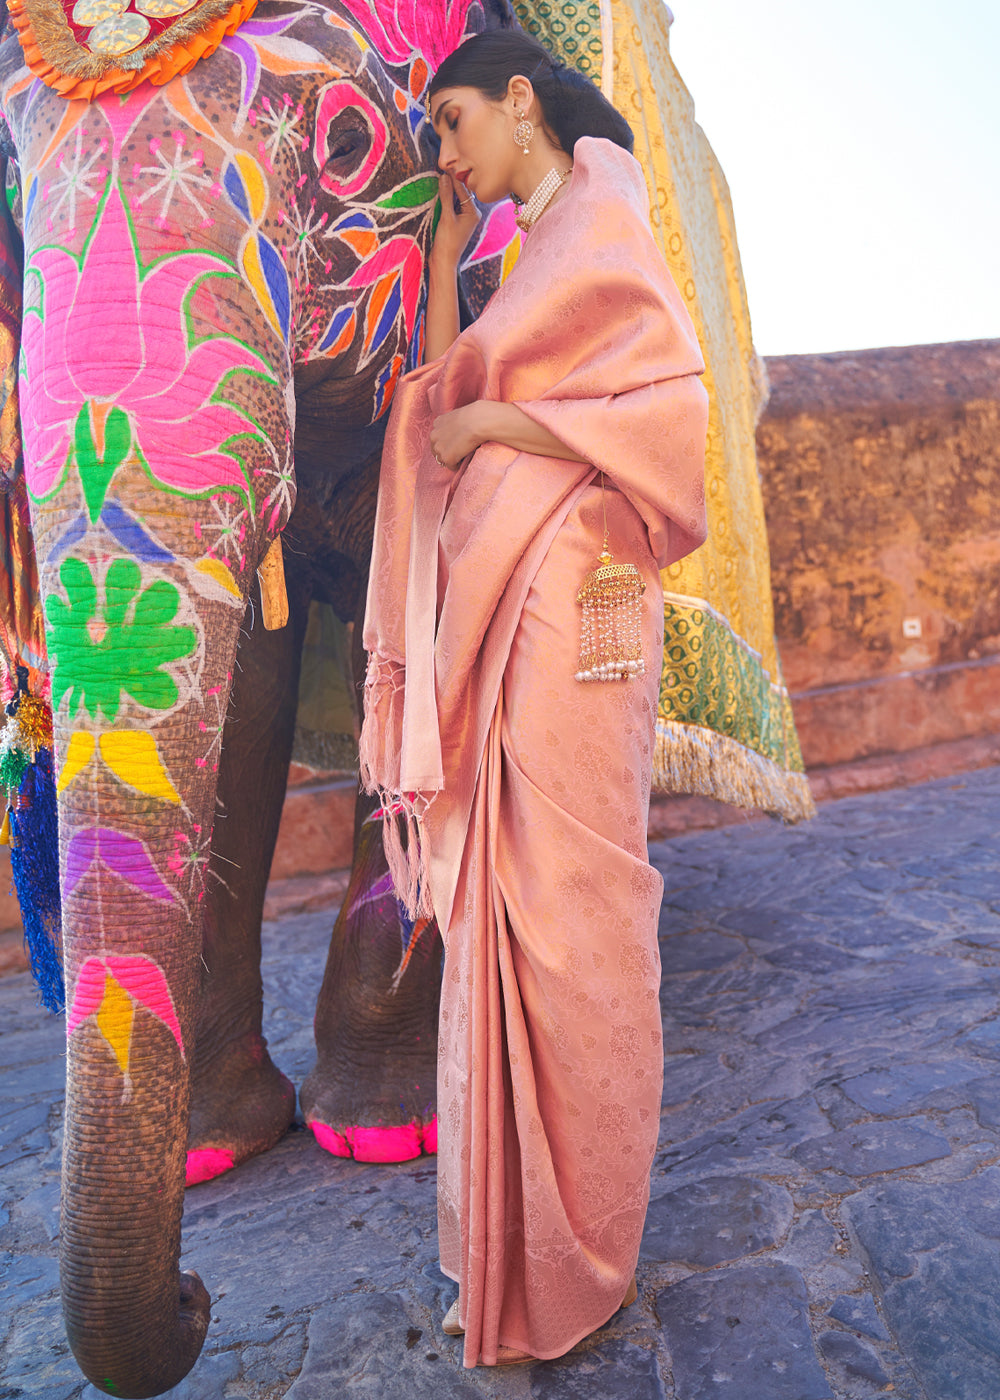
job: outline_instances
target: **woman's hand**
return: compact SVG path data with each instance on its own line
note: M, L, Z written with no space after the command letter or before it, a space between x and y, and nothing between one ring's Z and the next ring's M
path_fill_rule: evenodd
M480 219L480 213L475 201L466 188L457 182L447 173L439 175L439 194L441 205L441 213L431 253L432 265L437 263L450 273L456 271L462 254L470 239ZM460 205L459 213L454 209L457 200Z
M477 206L467 191L447 174L440 174L439 179L441 213L429 259L429 279L425 329L425 361L432 361L444 354L459 336L460 324L457 278L459 260L480 217ZM458 214L455 209L456 197L463 201Z
M537 424L516 405L489 400L480 400L436 417L430 433L430 444L432 452L442 466L455 471L464 459L485 442L498 442L515 450L567 461L589 463L590 459L581 455L541 425Z
M430 445L432 453L440 464L453 471L487 439L482 429L482 403L478 401L438 416L434 421L430 434Z

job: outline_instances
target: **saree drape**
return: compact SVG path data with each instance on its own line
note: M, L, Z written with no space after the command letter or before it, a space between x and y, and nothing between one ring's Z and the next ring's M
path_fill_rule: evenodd
M670 56L670 10L662 0L561 0L558 5L512 0L522 25L562 60L590 76L634 128L636 157L644 171L654 238L691 314L705 358L710 414L706 458L708 538L698 550L662 571L665 637L658 709L654 789L670 793L696 793L796 821L815 814L775 640L768 543L755 446L755 424L767 397L766 373L753 345L732 206L725 176L696 118L695 104Z
M386 439L364 639L370 657L361 748L363 778L412 822L405 850L390 820L386 845L398 888L412 908L436 913L446 949L439 1042L439 1224L442 1268L460 1283L466 1364L492 1363L501 1344L544 1358L562 1354L617 1310L635 1267L657 1134L662 1063L656 931L661 879L647 864L645 842L662 629L658 571L696 547L704 533L703 460L707 405L694 329L651 237L641 170L630 156L603 140L579 140L567 193L532 229L513 273L445 357L405 378L398 390ZM580 612L575 593L600 551L605 509L612 553L643 571L643 652L653 664L643 680L591 685L578 683ZM435 415L482 397L514 403L588 462L548 458L485 443L457 475L438 466L427 437Z

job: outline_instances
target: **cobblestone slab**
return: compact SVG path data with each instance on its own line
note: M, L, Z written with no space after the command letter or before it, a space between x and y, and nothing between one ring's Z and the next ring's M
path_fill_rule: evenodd
M667 886L661 921L666 1062L660 1139L639 1273L640 1299L564 1359L500 1371L462 1370L460 1341L442 1335L440 1321L456 1290L436 1269L435 1159L370 1167L329 1157L300 1129L264 1158L188 1193L183 1262L203 1274L214 1301L207 1348L175 1400L306 1400L314 1396L502 1397L506 1400L859 1400L994 1400L1000 1392L1000 848L1000 768L971 775L827 804L815 822L790 831L762 821L684 836L651 849ZM0 980L0 1400L97 1400L76 1369L62 1333L57 1284L63 1025L39 1010L24 975ZM299 1083L312 1062L311 1022L332 913L289 916L265 926L266 1033L279 1065Z
M1000 1392L1000 1170L993 1167L958 1183L928 1185L915 1181L888 1181L847 1199L844 1211L871 1263L883 1299L884 1315L931 1400L987 1400Z
M687 1400L815 1400L836 1400L814 1351L809 1331L807 1289L800 1273L789 1265L770 1264L690 1277L656 1294L656 1307L672 1357L673 1377L678 1395Z
M794 1202L789 1192L781 1185L753 1178L719 1177L705 1179L651 1199L642 1248L643 1259L706 1266L733 1261L772 1246L785 1236L794 1214Z

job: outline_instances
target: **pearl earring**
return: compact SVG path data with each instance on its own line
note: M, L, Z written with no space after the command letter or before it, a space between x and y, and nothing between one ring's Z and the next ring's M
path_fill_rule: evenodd
M522 116L515 105L514 112L516 123L513 132L513 139L515 144L523 149L523 155L529 155L529 144L534 134L534 126L526 117Z

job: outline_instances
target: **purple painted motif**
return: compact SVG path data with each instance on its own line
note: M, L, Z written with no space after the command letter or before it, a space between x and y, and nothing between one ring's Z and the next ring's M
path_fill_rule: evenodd
M109 870L134 888L152 899L169 904L176 903L176 895L163 881L144 843L138 839L106 828L85 828L73 834L67 845L63 886L64 898L72 894L81 880L95 862L99 861Z

